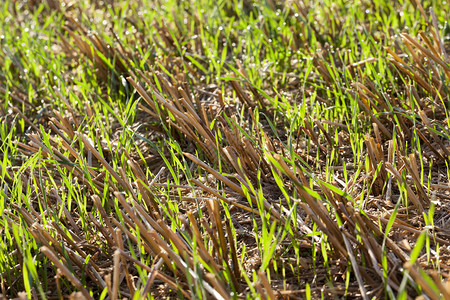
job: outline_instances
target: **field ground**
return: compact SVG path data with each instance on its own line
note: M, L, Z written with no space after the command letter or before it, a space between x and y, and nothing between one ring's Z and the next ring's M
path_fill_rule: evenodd
M450 299L450 128L450 44L449 5L446 1L242 0L137 0L133 1L7 0L0 3L0 293L7 299L161 299L165 298L216 299Z

